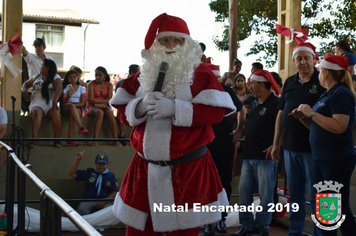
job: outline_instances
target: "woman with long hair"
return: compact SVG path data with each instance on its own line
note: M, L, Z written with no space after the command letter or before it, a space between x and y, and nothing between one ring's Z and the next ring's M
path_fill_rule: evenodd
M234 79L234 83L235 85L231 87L239 99L242 104L243 102L247 96L253 94L253 93L246 85L246 79L244 75L239 73L239 74L236 75Z
M224 74L219 80L219 82L223 83L227 86L230 87L234 85L235 76L241 71L242 63L239 59L236 58L233 62L233 67L232 71L226 72Z
M340 227L342 235L356 235L356 227L354 218L349 205L350 185L351 176L355 166L356 158L356 152L353 144L352 131L355 119L355 102L356 94L353 88L351 77L348 71L348 58L334 55L328 55L320 64L320 72L319 76L320 84L327 89L320 97L318 101L313 108L306 104L302 104L290 114L299 119L310 131L309 140L311 145L313 160L313 173L312 180L315 186L322 184L326 181L330 181L334 184L343 184L339 190L341 194L341 213L335 207L331 213L334 217L340 214L346 216ZM323 230L315 225L314 230L314 235L337 235L337 229ZM324 218L321 212L316 211L316 219ZM336 193L333 191L321 191L317 189L320 193ZM323 225L321 220L321 225L325 227L331 227L334 225ZM338 221L336 217L335 223ZM334 205L337 206L337 201Z
M349 44L346 40L342 40L336 43L335 51L335 54L339 56L344 56L349 58L348 67L348 71L351 75L355 74L354 68L356 63L356 57L354 53L351 49Z
M63 89L64 87L62 98L62 115L69 117L68 138L72 138L74 131L74 122L79 126L79 134L84 135L88 133L88 131L82 124L80 118L82 116L86 100L85 95L85 91L86 93L85 87L79 84L79 80L76 71L71 70L67 72L63 81ZM78 146L78 143L74 141L67 141L67 146Z
M61 78L57 73L57 69L56 65L54 61L49 59L44 59L42 66L40 70L40 74L36 75L25 82L22 87L22 91L25 99L31 102L29 106L30 113L32 117L32 137L37 138L43 117L47 117L51 119L55 138L59 138L60 136L61 121L60 116L60 110L58 106L58 103L63 91L62 82ZM36 147L36 141L31 141L29 145L31 148ZM54 144L55 147L61 147L61 143L59 141L55 141ZM31 96L26 91L32 87L33 89Z
M113 138L117 138L117 130L115 118L112 110L109 104L109 100L113 97L113 86L110 82L110 78L105 68L100 66L95 69L95 80L91 81L88 85L88 99L87 103L88 115L94 117L94 129L93 138L98 138L104 117L108 118L109 125ZM123 146L119 141L115 141L114 144L116 146ZM98 146L97 142L93 142L90 146L96 147Z

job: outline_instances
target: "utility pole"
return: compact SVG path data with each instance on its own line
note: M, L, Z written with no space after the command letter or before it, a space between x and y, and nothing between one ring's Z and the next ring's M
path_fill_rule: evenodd
M229 0L229 66L230 72L232 69L233 60L237 58L237 43L238 39L237 35L238 31L238 23L237 4L237 0Z

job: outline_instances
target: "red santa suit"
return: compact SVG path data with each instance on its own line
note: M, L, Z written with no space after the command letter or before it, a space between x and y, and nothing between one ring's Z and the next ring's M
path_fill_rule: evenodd
M143 65L141 78L138 73L124 82L110 102L118 111L118 116L123 123L132 127L130 139L132 146L136 151L121 185L120 190L115 199L113 211L116 217L129 226L142 231L169 232L195 228L205 224L216 222L221 219L221 212L193 212L194 203L200 206L211 206L228 205L227 197L221 185L217 171L209 151L205 151L186 162L180 164L164 166L151 163L147 161L163 161L180 160L193 150L199 150L214 139L214 135L211 125L220 122L224 116L236 110L230 97L223 89L210 69L204 65L199 65L201 54L200 46L190 38L188 27L182 19L164 13L153 20L146 36L145 41L146 56L152 55L150 50L155 38L166 37L185 37L184 45L192 44L191 52L199 52L192 58L198 62L190 61L186 63L193 65L191 73L183 72L182 77L190 75L189 81L179 77L169 96L172 101L170 109L175 110L172 114L165 117L157 118L146 113L143 117L136 118L137 105L151 92L145 83L151 79L145 77L144 69L147 64ZM173 206L188 206L181 212L175 211L176 207L165 212L154 211L157 205L168 207ZM174 51L179 49L167 48L163 49ZM164 83L162 91L168 88ZM168 75L167 83L171 82Z
M133 148L139 152L135 154L124 178L119 193L116 197L113 212L121 221L137 229L144 230L148 215L151 215L154 231L165 232L197 227L209 223L218 222L221 218L221 212L193 212L193 203L199 203L203 205L228 205L226 195L221 185L217 171L209 151L196 160L173 166L161 166L149 163L139 156L138 153L142 154L145 158L152 160L168 160L175 159L193 150L210 143L214 137L211 125L221 122L223 116L232 112L235 108L228 94L224 91L216 78L208 67L201 65L195 71L192 85L186 84L184 88L177 92L175 98L175 116L156 119L146 115L141 118L135 118L135 110L138 103L143 99L138 78L138 74L126 80L111 101L112 105L116 107L121 121L125 124L133 127L130 139ZM153 212L153 203L167 205L183 205L187 202L189 210L185 212Z

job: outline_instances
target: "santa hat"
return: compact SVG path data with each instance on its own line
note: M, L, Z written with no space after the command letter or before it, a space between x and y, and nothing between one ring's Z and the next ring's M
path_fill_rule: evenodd
M276 95L279 95L279 91L278 86L271 73L265 70L258 70L251 76L251 80L253 80L259 82L269 82L271 85Z
M209 63L204 64L209 67L216 76L220 76L220 72L219 65L216 65Z
M144 54L147 54L155 39L155 38L159 38L167 36L173 36L186 38L190 38L190 33L187 25L185 21L178 17L167 15L169 14L163 13L154 19L151 24L146 35L145 40L145 48L142 52L142 56L144 57Z
M333 55L328 55L321 61L320 66L326 69L337 70L344 70L342 69L348 70L349 57L348 59L348 57Z
M293 56L292 56L293 58L295 54L300 51L306 51L311 53L315 56L317 61L319 61L319 59L318 55L315 50L316 48L313 44L309 43L301 43L299 44L295 47L293 49Z

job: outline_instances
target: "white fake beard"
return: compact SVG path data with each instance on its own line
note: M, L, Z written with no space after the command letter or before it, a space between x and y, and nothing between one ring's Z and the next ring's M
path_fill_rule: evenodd
M169 49L165 46L161 45L156 39L150 50L149 55L146 60L144 58L140 76L138 79L144 94L153 91L157 80L161 63L164 62L168 63L169 69L167 70L161 92L168 98L175 98L175 91L182 89L184 84L189 83L190 86L193 83L194 71L201 61L202 51L198 43L186 37L184 45L178 45L171 49ZM170 52L174 50L174 53L167 54L166 52Z

